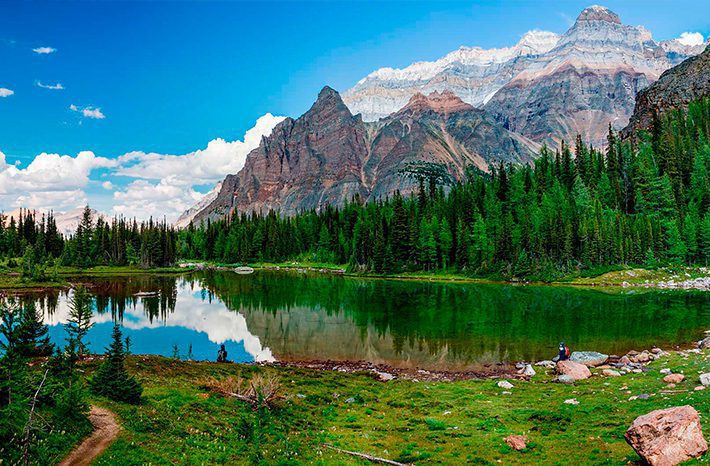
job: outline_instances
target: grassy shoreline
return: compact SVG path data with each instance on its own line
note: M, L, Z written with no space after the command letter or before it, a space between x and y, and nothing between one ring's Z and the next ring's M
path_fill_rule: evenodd
M475 277L459 273L439 271L431 272L422 271L387 274L348 271L346 265L315 262L304 262L291 261L278 263L262 262L246 264L255 269L301 271L331 273L353 278L421 281L466 283L506 284L552 286L600 287L607 288L638 287L654 288L673 280L680 281L710 276L710 269L699 267L661 267L654 269L635 267L615 267L575 273L551 282L519 279L508 280L498 277ZM186 273L201 269L200 264L207 268L230 270L243 264L229 264L200 261L181 261L182 266L155 268L145 268L134 266L100 266L84 269L76 267L59 267L57 271L58 281L34 281L22 279L17 272L10 270L0 270L0 290L25 290L70 287L72 279L86 277L128 276L133 275L169 275Z
M94 464L178 463L281 464L365 464L360 460L326 448L324 444L407 463L542 464L619 464L639 459L622 437L634 418L655 409L689 404L699 411L706 427L710 401L707 391L696 391L698 373L710 371L710 350L699 353L676 352L649 364L649 372L607 378L598 374L573 386L552 383L553 375L536 367L538 374L528 381L510 379L515 387L507 393L496 385L499 378L444 382L407 380L380 381L368 373L345 373L301 368L180 361L160 357L130 356L126 367L143 382L145 389L142 405L132 406L95 398L91 401L116 412L124 428L119 438ZM277 378L284 398L276 407L255 409L245 402L210 391L204 382L212 378L220 380L230 376L252 380L256 376ZM505 445L503 438L512 434L528 436L528 448L518 453ZM663 381L662 367L687 376L685 381L670 389ZM85 364L86 373L94 371L95 361ZM691 464L707 464L708 457ZM648 393L648 399L633 398ZM710 440L707 427L704 435Z

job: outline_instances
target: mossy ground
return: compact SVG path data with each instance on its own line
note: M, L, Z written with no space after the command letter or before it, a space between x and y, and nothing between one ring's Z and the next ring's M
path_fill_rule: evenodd
M650 372L613 378L595 376L572 387L551 382L553 376L540 370L531 382L515 381L511 394L503 394L495 379L449 382L377 381L371 375L257 366L188 362L156 357L129 357L128 367L144 383L143 403L135 407L95 398L94 402L117 412L124 428L118 440L99 458L96 464L364 464L361 460L323 447L324 444L408 463L429 464L621 464L639 460L622 436L635 417L660 408L689 404L701 413L707 439L710 439L710 392L695 390L699 373L710 371L710 351L685 357L675 354L650 364ZM240 374L247 379L257 373L276 375L280 379L286 399L277 408L256 410L244 402L210 393L200 383L200 379ZM686 374L686 380L668 391L658 370L665 367ZM528 449L520 452L511 449L502 441L509 434L523 434L529 437ZM645 393L651 395L647 400L628 398ZM565 404L567 399L576 399L580 404ZM707 457L697 463L708 463Z

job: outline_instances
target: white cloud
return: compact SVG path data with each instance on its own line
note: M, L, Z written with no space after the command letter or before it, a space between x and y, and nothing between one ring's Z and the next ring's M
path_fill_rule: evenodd
M88 118L99 119L104 119L105 117L100 108L84 108L82 111L83 116Z
M174 221L178 215L192 206L201 198L202 194L172 177L168 177L155 183L140 179L132 182L122 191L115 191L114 196L115 203L113 207L113 213L129 217L136 217L140 219L146 219L151 216L159 219L165 217L170 221Z
M52 47L44 46L42 47L38 47L31 50L37 54L51 54L57 51L58 50Z
M201 185L214 183L220 180L227 174L237 173L243 166L248 153L258 146L263 136L268 136L272 130L285 117L278 117L268 113L258 119L254 127L246 132L243 141L228 142L220 138L210 141L205 149L201 149L184 155L169 155L153 153L133 152L125 154L118 159L123 168L118 170L117 174L136 178L159 180L170 178L185 185Z
M63 90L65 89L63 85L62 84L58 82L55 84L43 84L42 82L38 81L37 80L36 84L38 87L51 90Z
M85 118L98 119L104 119L106 118L100 108L88 106L89 107L79 107L72 103L69 107L70 110L81 113Z
M702 34L698 32L683 32L677 40L680 44L687 46L696 46L704 44L704 38Z
M111 168L117 165L117 161L97 156L92 152L84 151L73 157L65 155L42 153L36 156L32 162L24 169L7 163L5 154L0 151L0 208L5 209L12 207L40 208L61 210L86 204L87 200L83 189L89 182L89 176L93 170L101 168Z
M6 88L0 88L0 97L8 97L14 94L14 91L11 90Z
M243 167L247 154L259 145L263 137L268 136L276 125L285 118L266 114L257 120L255 126L246 132L242 141L229 142L222 139L216 139L208 143L206 148L182 155L169 155L153 153L133 152L125 154L116 159L97 157L93 152L85 151L74 157L43 153L36 156L32 163L23 169L7 163L5 155L0 151L0 211L16 207L52 209L61 211L92 203L92 199L88 199L84 190L90 182L92 171L101 168L112 169L111 175L132 178L128 185L119 187L113 194L112 213L140 219L165 217L170 221L176 220L178 216L201 200L206 195L196 189L221 181L228 174L235 174ZM101 182L101 188L110 191L116 189L116 179ZM71 104L70 110L81 113L86 109Z
M257 147L264 136L268 136L276 125L284 119L268 113L258 119L254 127L246 132L243 141L228 142L222 139L216 139L209 142L206 148L182 155L169 155L153 153L131 152L118 157L120 167L115 174L138 179L127 186L125 190L114 193L116 204L113 209L114 213L145 218L149 216L160 217L166 216L169 221L174 221L183 212L191 207L205 195L195 190L195 186L202 186L220 181L228 174L237 173L244 165L247 154Z

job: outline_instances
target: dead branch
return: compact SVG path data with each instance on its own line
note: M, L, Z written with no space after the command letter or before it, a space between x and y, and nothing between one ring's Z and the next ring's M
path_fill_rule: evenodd
M25 465L29 464L29 441L31 426L33 422L35 412L36 402L42 387L44 384L49 371L49 366L45 371L45 372L41 381L34 395L31 403L31 407L27 422L23 430L23 462Z
M407 466L407 464L398 462L397 461L376 457L363 453L345 450L327 444L323 444L324 447L341 453L357 457L373 462L382 464L386 464L396 466Z

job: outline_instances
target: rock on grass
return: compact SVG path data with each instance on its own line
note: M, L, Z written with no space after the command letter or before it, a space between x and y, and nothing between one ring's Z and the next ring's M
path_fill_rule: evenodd
M625 434L625 439L642 459L653 466L668 466L675 465L693 458L697 458L701 456L707 451L708 447L703 435L698 414L694 407L686 406L676 407L654 411L636 418Z

